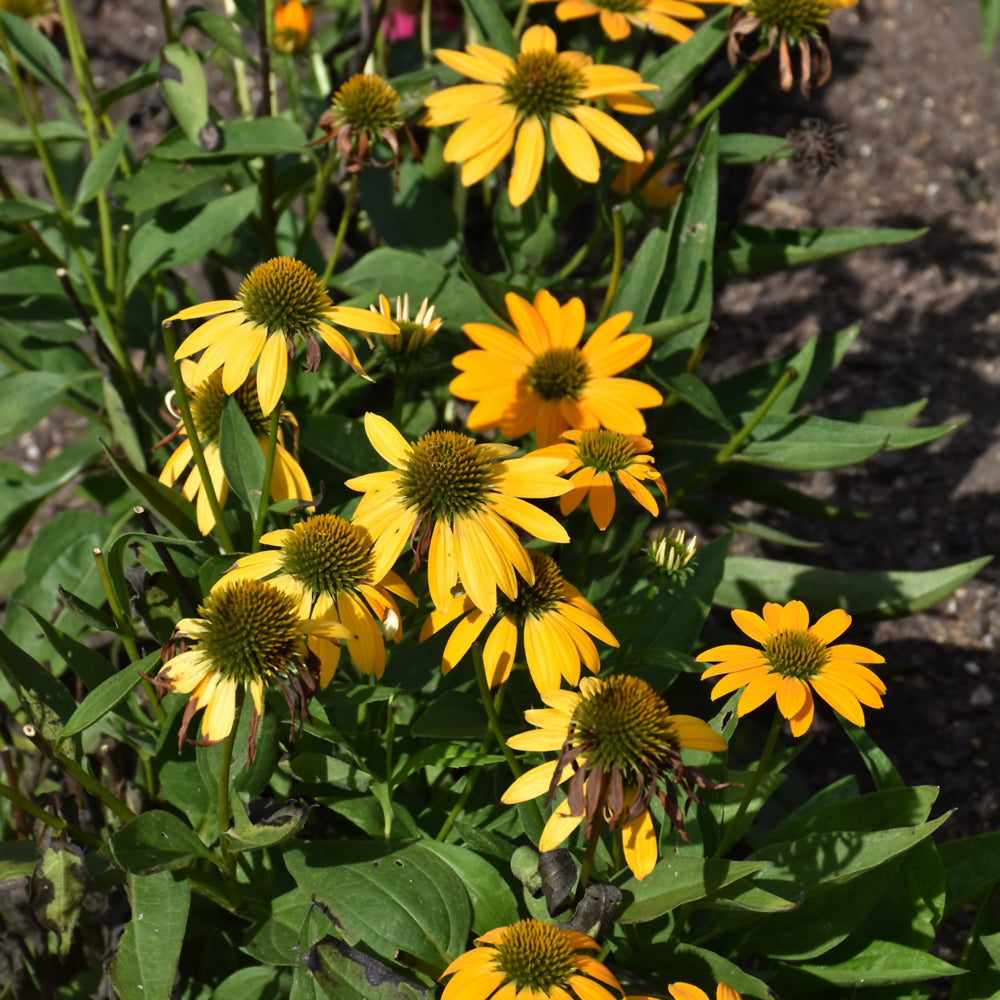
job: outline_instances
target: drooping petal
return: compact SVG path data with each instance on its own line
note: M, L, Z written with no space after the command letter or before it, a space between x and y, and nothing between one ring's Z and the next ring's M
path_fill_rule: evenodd
M545 135L540 121L535 115L525 119L518 130L514 146L514 162L508 186L509 201L513 207L518 207L528 200L537 185L545 157Z

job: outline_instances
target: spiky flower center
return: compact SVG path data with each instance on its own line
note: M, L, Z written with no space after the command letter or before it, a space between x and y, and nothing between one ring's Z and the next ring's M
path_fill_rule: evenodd
M222 411L230 397L223 388L222 382L223 370L220 368L197 384L190 392L190 408L199 439L202 443L219 444ZM250 373L245 381L232 396L248 421L255 436L262 437L268 434L269 422L262 412L258 396L256 374Z
M417 353L428 345L442 325L443 319L434 317L435 307L424 298L414 318L410 320L408 293L401 297L396 296L395 317L389 302L383 295L378 309L373 305L369 308L395 321L399 328L399 335L387 337L381 342L388 352L401 355Z
M547 996L555 989L565 990L571 975L575 974L574 951L566 934L552 925L536 919L526 919L508 927L497 945L493 967L504 974L504 984L513 982L518 992L531 990L534 996Z
M509 72L502 85L504 92L503 101L517 108L519 118L537 117L546 122L553 115L566 113L580 101L577 95L585 86L584 76L571 62L563 58L557 53L545 50L522 53L517 57L514 69Z
M629 775L642 774L649 778L649 763L659 760L663 755L680 748L667 704L647 682L632 676L614 675L588 687L587 692L582 694L571 719L571 743L586 748L588 767L603 765L604 769L617 768L627 780Z
M197 637L199 649L222 677L244 685L254 681L265 681L295 668L300 647L297 603L294 598L261 581L248 579L236 581L212 591L198 610L201 621Z
M526 375L528 385L535 394L548 401L579 400L590 377L589 365L581 352L574 348L553 348L538 355L529 366Z
M696 551L697 537L686 538L686 532L682 529L673 529L668 535L662 530L650 540L646 548L646 552L651 562L668 574L678 574L688 566L694 557Z
M402 125L399 96L396 91L378 75L358 73L347 80L334 95L332 103L340 123L348 125L355 131L366 131L372 137L379 135L385 130L394 130Z
M534 569L535 578L532 585L520 580L516 598L512 600L498 592L498 614L512 616L516 622L518 627L522 627L529 617L540 617L554 610L558 602L565 599L565 586L564 579L555 562L547 556L534 550L527 550Z
M764 643L764 654L773 671L783 676L808 680L816 676L830 657L827 646L815 637L804 631L783 630L776 633Z
M619 432L605 429L584 430L577 441L578 458L583 465L601 472L615 472L629 468L636 456L635 447L626 435Z
M372 539L365 529L335 515L323 514L295 524L292 535L287 536L282 546L282 569L296 580L313 599L321 595L333 597L345 592L356 590L359 584L372 583Z
M493 471L487 454L469 437L453 431L435 431L425 435L413 445L407 464L400 477L400 495L406 506L416 509L421 516L450 520L461 517L482 509L493 478Z
M830 10L829 4L823 0L753 0L743 9L746 14L757 17L765 28L776 27L786 33L790 42L795 42L802 37L818 35L828 22Z
M268 333L282 332L289 336L304 335L313 329L332 306L331 298L322 287L318 276L305 263L289 257L277 257L257 266L244 280L236 296L242 303L244 313L251 322L266 329Z

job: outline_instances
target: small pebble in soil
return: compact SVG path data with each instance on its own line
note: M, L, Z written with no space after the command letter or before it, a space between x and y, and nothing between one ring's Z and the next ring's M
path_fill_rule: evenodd
M978 685L972 692L969 697L969 705L973 708L985 708L991 706L994 702L994 696L990 689L985 685Z

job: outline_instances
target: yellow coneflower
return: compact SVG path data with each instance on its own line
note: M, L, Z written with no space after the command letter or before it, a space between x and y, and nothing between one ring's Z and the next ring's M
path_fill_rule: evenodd
M602 678L582 678L578 693L555 690L540 695L547 708L528 710L524 718L538 728L508 738L508 744L516 750L559 751L559 758L531 769L513 782L501 798L505 804L519 803L546 794L551 802L559 785L569 781L566 800L557 804L542 832L539 851L555 850L583 821L588 839L595 833L594 822L607 815L610 828L621 830L625 861L638 880L651 873L658 856L657 840L649 805L654 796L660 801L671 824L685 837L677 789L696 801L696 788L715 787L699 769L685 766L679 753L683 748L720 752L727 748L726 740L702 720L692 716L671 714L664 699L641 679L623 674Z
M829 645L851 625L851 616L839 609L828 612L810 627L808 609L801 601L793 600L784 605L765 603L762 617L747 610L732 610L733 621L747 636L761 644L761 648L735 644L716 646L699 654L696 661L716 664L703 671L702 678L719 678L710 695L715 700L743 688L737 707L737 715L744 716L774 696L782 716L789 720L793 736L801 736L810 728L814 713L813 692L855 725L865 726L863 707L881 708L886 686L880 678L863 664L885 663L883 656L867 648L851 644Z
M211 317L182 342L174 357L183 359L203 351L192 378L198 383L221 366L223 390L231 394L242 384L255 363L260 407L266 416L277 406L285 385L289 360L295 356L299 341L306 342L306 369L317 371L321 358L316 336L361 375L365 374L353 349L335 324L363 332L387 335L399 334L394 322L364 309L334 305L328 293L322 288L318 276L305 264L293 258L277 257L258 266L245 278L235 299L211 301L183 309L163 322Z
M532 194L540 176L549 138L565 167L582 182L594 183L600 178L600 161L594 139L622 159L640 162L644 151L634 136L614 118L588 103L603 97L614 111L642 115L652 112L653 104L637 95L638 91L659 89L644 82L637 72L613 65L595 65L589 56L574 51L558 52L555 33L546 26L533 26L523 33L517 59L482 45L468 45L464 53L439 48L435 54L446 65L478 82L445 89L424 99L428 110L421 123L433 127L461 123L444 147L444 159L462 164L461 181L468 187L489 174L513 149L514 163L507 189L512 206L521 206Z
M351 631L345 642L354 663L366 674L373 672L380 680L384 672L386 655L383 633L397 643L401 636L401 619L394 595L415 604L417 599L407 584L391 571L379 580L372 575L372 539L364 528L335 515L323 514L262 536L261 544L275 547L242 557L216 586L223 586L236 579L264 579L297 600L299 615L317 620L340 622ZM340 643L310 643L310 649L321 659L321 682L325 687L335 672L340 654Z
M529 456L508 459L515 447L499 444L478 444L469 436L449 431L430 432L410 445L389 421L371 412L365 415L366 432L374 448L394 469L347 480L347 487L364 493L352 519L366 528L374 539L374 577L381 578L392 567L409 539L418 560L426 558L430 595L438 609L451 606L454 588L460 585L479 609L491 615L497 606L497 587L510 598L516 597L518 575L530 583L535 578L532 564L511 523L534 536L552 542L567 542L569 536L556 520L523 498L556 497L570 487L557 475L564 462L560 459Z
M593 16L599 16L601 28L611 41L620 41L628 37L634 27L640 30L650 29L680 42L685 41L693 35L693 30L676 19L701 20L705 15L700 8L680 0L559 0L555 13L560 22ZM705 2L731 2L738 5L744 0L705 0ZM551 0L529 0L533 4L555 1Z
M676 203L683 189L683 184L670 184L671 176L676 164L668 164L657 172L645 182L640 190L639 196L646 207L659 210L672 206ZM641 163L625 163L612 182L611 190L624 197L628 197L632 192L638 180L642 177L653 161L655 155L647 149Z
M534 583L521 582L514 599L501 595L498 600L497 617L483 648L483 658L489 687L495 688L509 677L521 642L532 679L538 692L559 689L563 677L571 687L579 683L581 660L592 673L599 672L600 660L591 635L616 648L619 643L604 624L598 612L577 589L566 581L552 559L540 553L528 550L534 570ZM447 674L463 658L493 619L475 606L467 596L461 595L446 609L432 611L420 631L421 642L460 618L446 645L441 668Z
M760 29L760 35L766 39L766 47L749 58L755 62L767 57L778 44L780 85L785 92L792 88L794 80L790 49L798 46L801 72L800 87L803 94L808 96L814 77L816 86L822 86L830 77L832 70L829 42L828 20L831 9L855 7L859 0L745 0L745 6L731 13L727 51L729 62L735 66L739 56L742 39ZM816 51L816 62L811 51L813 45Z
M193 362L181 362L181 374L187 388L191 413L208 468L212 487L219 501L220 507L224 507L228 494L228 485L223 470L219 445L221 417L228 396L223 388L223 374L218 370L199 382L194 382L195 366ZM275 453L275 462L270 487L270 497L276 501L292 499L310 500L313 495L305 474L293 455L285 447L279 430ZM268 448L269 422L260 409L255 375L251 373L232 394L247 420L265 456ZM198 467L193 467L183 485L182 491L189 500L195 502L198 526L202 534L208 534L216 524ZM159 477L160 482L172 487L193 461L192 445L186 436L167 461ZM294 419L290 413L282 413L283 418L297 429ZM186 434L180 423L172 436Z
M561 435L566 442L539 449L539 453L567 458L567 465L562 474L568 476L572 489L560 498L560 510L565 516L576 509L585 498L589 497L590 512L595 524L603 532L611 522L616 507L614 478L618 479L632 497L652 515L657 517L659 510L655 498L642 482L648 481L656 485L667 502L667 490L661 475L652 465L652 443L644 437L604 429L567 431Z
M235 580L214 589L198 609L198 618L180 620L171 646L191 640L195 645L167 659L154 679L160 688L191 695L180 726L179 749L183 744L190 721L198 710L204 709L201 731L210 744L225 738L232 730L238 693L245 690L251 694L254 716L250 732L256 732L256 721L262 713L264 689L273 685L281 688L294 713L302 711L320 680L311 668L306 641L340 641L351 635L341 623L300 618L295 599L274 586L254 580Z
M520 437L534 430L539 448L555 444L564 430L605 427L627 434L643 434L646 426L639 409L661 405L663 397L656 389L637 380L613 377L645 357L653 343L649 335L625 332L633 316L630 312L617 313L598 326L582 345L585 317L582 299L574 297L562 305L548 292L542 289L531 303L510 291L504 299L517 334L486 323L467 323L462 329L479 348L457 355L452 362L462 372L448 386L453 395L476 402L468 417L469 428L477 431L499 428L506 437Z

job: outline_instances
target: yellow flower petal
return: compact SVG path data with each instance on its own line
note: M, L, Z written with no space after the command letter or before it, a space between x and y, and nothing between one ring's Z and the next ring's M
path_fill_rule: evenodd
M541 123L537 117L529 117L523 122L518 130L514 148L514 163L508 186L509 199L512 206L517 207L527 201L536 187L545 157L545 137Z

